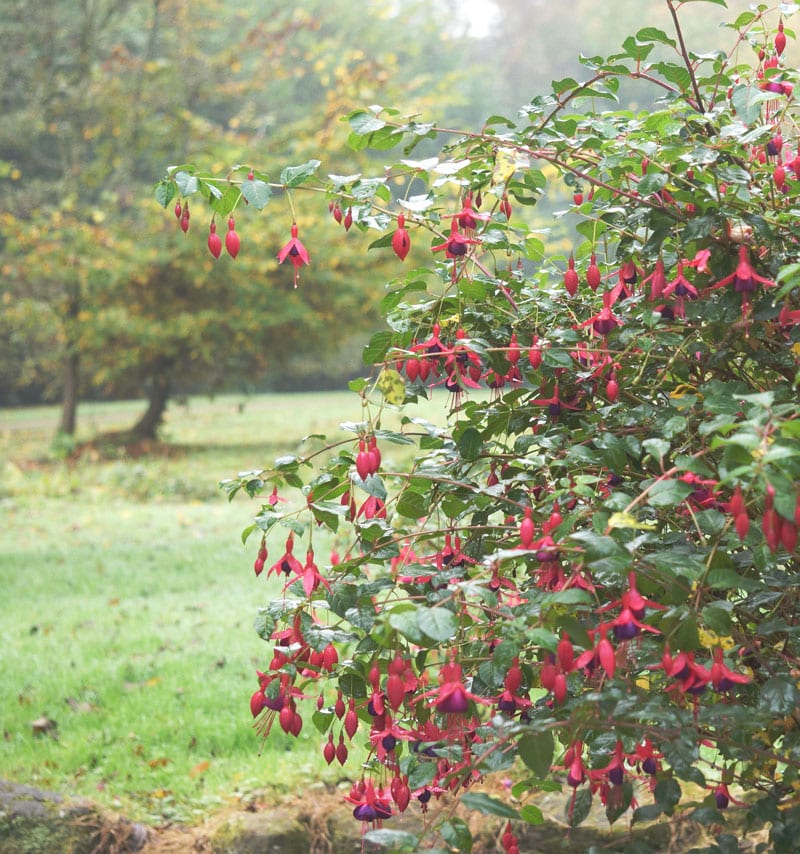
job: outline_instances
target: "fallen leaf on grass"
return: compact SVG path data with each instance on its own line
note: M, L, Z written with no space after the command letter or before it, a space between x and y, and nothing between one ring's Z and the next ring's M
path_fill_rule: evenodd
M189 772L189 776L193 778L198 776L202 774L209 769L210 763L207 759L196 764Z
M65 703L75 712L85 713L95 711L97 707L93 704L87 701L79 701L74 698L69 697L65 699Z
M46 715L42 715L42 716L31 722L32 733L36 737L50 734L52 738L57 738L57 732L56 732L58 725L56 721L47 717Z
M171 762L170 758L162 757L161 758L153 759L148 761L148 765L153 769L157 768L164 767Z

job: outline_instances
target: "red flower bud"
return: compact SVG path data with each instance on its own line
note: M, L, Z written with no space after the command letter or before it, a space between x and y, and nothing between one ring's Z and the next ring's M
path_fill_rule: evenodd
M209 225L208 248L211 253L215 258L219 258L222 250L222 240L216 232L216 224L213 222Z
M235 222L233 217L230 217L228 221L228 231L226 235L225 244L227 250L230 256L235 259L239 253L240 245L240 240L238 235L235 230Z
M567 269L564 276L564 282L565 288L570 296L574 296L577 291L578 285L578 275L575 269L575 262L574 257L570 256Z

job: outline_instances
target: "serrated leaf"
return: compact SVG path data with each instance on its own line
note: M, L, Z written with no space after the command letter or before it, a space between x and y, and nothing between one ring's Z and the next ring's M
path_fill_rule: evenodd
M162 207L166 208L175 195L176 190L174 182L168 179L164 179L155 186L155 196L156 200Z
M372 113L365 111L359 111L350 115L348 122L354 134L362 136L368 135L382 129L386 126L386 122Z
M417 624L420 630L431 639L438 642L443 642L452 638L457 632L458 624L454 613L445 607L419 607L417 611Z
M180 195L185 197L193 194L197 192L199 188L199 183L197 177L184 171L180 171L175 174L174 178Z
M242 196L257 210L261 210L266 206L270 199L272 194L272 190L269 184L262 180L258 179L252 180L248 179L243 182L241 189Z
M284 167L280 175L280 183L285 187L289 188L296 187L304 183L307 178L313 175L321 164L319 160L312 159L301 165Z

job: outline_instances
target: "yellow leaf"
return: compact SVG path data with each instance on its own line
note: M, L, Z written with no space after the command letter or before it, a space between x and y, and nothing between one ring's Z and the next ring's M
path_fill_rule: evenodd
M612 529L655 530L656 526L655 523L637 521L636 517L629 513L623 512L616 512L609 518L608 527Z
M513 148L501 148L496 149L495 158L495 164L492 176L492 185L501 185L506 183L518 169L529 167L529 159Z
M710 649L717 646L721 646L725 650L733 648L735 644L734 639L729 636L719 636L712 630L700 628L698 634L700 642L705 648Z
M391 405L398 405L402 404L405 398L405 382L399 373L395 370L383 369L380 374L376 383L377 387L382 394L387 403Z

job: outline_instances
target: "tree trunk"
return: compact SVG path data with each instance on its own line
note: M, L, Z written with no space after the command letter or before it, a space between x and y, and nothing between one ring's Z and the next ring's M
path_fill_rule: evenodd
M80 356L78 352L71 352L66 355L64 363L64 383L62 395L62 404L60 421L57 433L73 436L75 432L78 400Z
M79 284L71 283L66 286L63 325L66 339L64 359L64 384L62 394L62 408L58 434L74 435L76 427L76 419L79 394L80 366L80 355L77 326L81 305L81 289Z
M155 439L166 409L171 390L172 382L171 374L169 369L171 366L163 365L163 370L153 376L148 399L148 408L130 431L138 438Z

